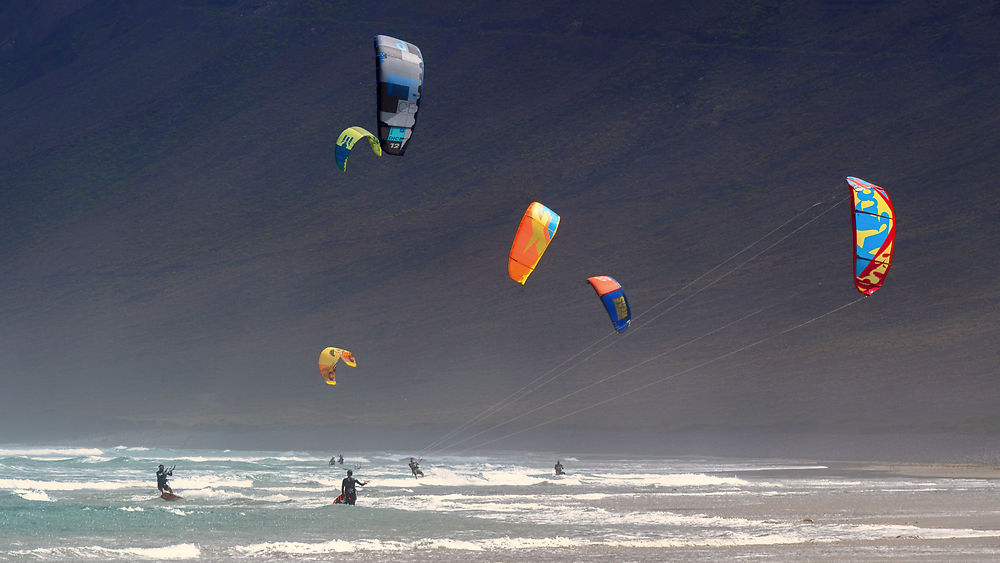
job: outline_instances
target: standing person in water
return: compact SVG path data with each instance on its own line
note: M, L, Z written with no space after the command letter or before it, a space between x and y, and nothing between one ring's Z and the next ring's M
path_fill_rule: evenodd
M419 463L423 460L418 461L411 457L408 465L412 473L415 478L421 477L424 475L422 471L419 467Z
M356 486L365 486L369 481L362 482L354 478L352 470L347 470L347 477L342 482L342 494L348 505L355 505L357 498Z
M557 460L557 461L554 467L555 471L555 475L564 475L564 468L560 460Z
M172 490L167 483L168 481L167 477L172 475L173 468L170 470L165 470L164 465L160 464L156 473L157 482L157 486L162 495L164 493L172 493Z

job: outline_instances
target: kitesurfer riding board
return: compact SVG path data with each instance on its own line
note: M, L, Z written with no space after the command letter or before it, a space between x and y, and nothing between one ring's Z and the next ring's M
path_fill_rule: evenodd
M416 460L412 456L409 461L408 465L411 470L413 477L416 478L423 477L424 473L422 471L419 467L419 463L424 460Z
M160 464L156 473L157 483L157 488L161 493L160 498L167 501L179 500L183 498L178 495L174 494L171 488L168 484L168 476L172 476L172 472L176 466L171 467L169 470L166 470L163 464Z

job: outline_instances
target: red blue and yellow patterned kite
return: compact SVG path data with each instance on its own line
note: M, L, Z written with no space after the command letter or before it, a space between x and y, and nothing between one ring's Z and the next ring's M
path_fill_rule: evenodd
M508 269L509 275L512 279L523 285L536 266L556 232L560 219L559 215L539 202L532 202L523 216L513 242L509 257Z
M858 291L866 295L871 295L881 287L891 265L895 234L895 217L889 196L883 188L855 177L847 177L846 180L851 189L853 205L855 284Z

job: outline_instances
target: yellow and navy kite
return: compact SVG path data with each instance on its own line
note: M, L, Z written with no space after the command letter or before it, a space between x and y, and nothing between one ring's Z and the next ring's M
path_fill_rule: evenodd
M509 256L508 268L509 276L515 281L524 285L528 277L532 273L555 234L561 217L539 202L532 202L527 209L523 216L513 242Z
M357 366L355 358L351 352L343 349L332 347L327 347L321 353L318 360L319 372L328 385L336 385L335 372L338 363L341 359L347 365L353 368Z
M338 166L342 171L346 172L347 160L354 146L361 138L367 138L372 150L377 156L381 157L382 150L378 140L374 135L363 128L358 126L353 126L344 130L338 138L335 150L335 158Z
M851 190L853 207L855 283L856 289L862 294L871 295L881 287L891 265L895 234L895 215L890 199L885 190L880 187L855 177L846 177Z

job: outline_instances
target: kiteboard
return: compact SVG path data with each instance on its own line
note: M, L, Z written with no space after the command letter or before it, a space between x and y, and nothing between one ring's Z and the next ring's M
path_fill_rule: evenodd
M342 494L337 497L333 502L332 504L347 504L347 500L346 495L342 493Z
M168 501L182 500L184 498L180 496L171 492L163 492L160 497L162 499Z

